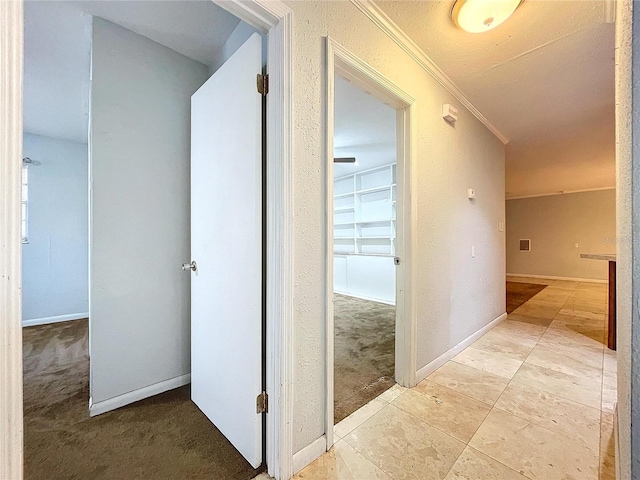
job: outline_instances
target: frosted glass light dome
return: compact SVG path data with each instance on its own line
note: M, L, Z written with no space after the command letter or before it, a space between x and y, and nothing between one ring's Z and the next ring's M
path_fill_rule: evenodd
M452 11L452 18L457 27L471 33L479 33L488 31L498 26L508 19L519 6L522 0L458 0L455 4Z

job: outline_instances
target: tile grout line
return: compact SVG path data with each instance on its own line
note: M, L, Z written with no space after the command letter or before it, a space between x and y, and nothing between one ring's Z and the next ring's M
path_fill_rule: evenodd
M538 344L540 340L547 332L549 328L556 318L560 313L568 301L571 295L569 295L562 305L558 312L547 326L536 342L536 343L518 369L514 374L503 391L495 402L487 415L475 431L473 435L466 446L473 449L473 447L469 445L479 430L485 422L489 414L496 410L503 412L501 409L496 407L498 403L503 396L506 390L514 383L514 379L520 369L524 364ZM599 476L600 466L601 434L602 426L601 428L602 416L602 412L600 408L600 421L598 426L599 428L598 436L599 440L598 451L598 474ZM505 412L523 420L527 421L528 423L533 424L540 428L542 428L554 434L556 433L529 420L518 416L509 412ZM479 452L484 455L501 464L504 464L490 455L481 451ZM521 472L517 472L522 476L528 478L533 478ZM571 290L571 294L575 293L576 287ZM516 471L507 465L504 466L514 471ZM562 435L563 437L568 438L566 435ZM603 369L604 367L604 357L603 359ZM540 389L535 388L536 391ZM574 401L574 403L580 403L575 401ZM542 390L541 393L545 393ZM457 461L454 462L454 466ZM516 319L512 321L517 321ZM559 398L564 398L563 396ZM535 296L531 298L535 298Z

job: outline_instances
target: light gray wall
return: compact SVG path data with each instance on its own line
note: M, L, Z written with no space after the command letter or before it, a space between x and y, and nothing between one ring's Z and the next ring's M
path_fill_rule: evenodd
M606 280L608 276L607 262L581 259L580 253L616 253L616 195L614 189L606 190L508 200L506 204L507 272L513 274L524 274ZM523 252L519 250L519 239L531 239L531 252Z
M94 403L190 373L190 339L189 274L181 271L180 264L190 260L189 212L190 152L190 96L208 79L207 67L132 32L101 19L93 18L91 131L92 223L90 251L91 259L91 312L90 335L91 357L91 395Z
M326 179L324 161L325 36L329 35L417 99L416 153L415 174L417 209L416 240L414 262L418 331L418 369L423 367L505 312L505 236L498 229L498 221L504 221L504 145L393 41L350 2L304 2L288 1L287 5L294 11L294 86L295 90L294 189L295 204L294 297L295 332L294 451L298 451L322 436L325 429L325 376L324 243L326 238L324 201ZM443 103L453 104L460 112L455 128L444 122L441 115ZM477 197L473 203L467 199L467 190L475 188ZM471 255L472 245L476 251L475 259Z
M41 164L29 166L28 244L23 244L23 321L45 319L54 320L58 317L72 316L78 318L86 317L88 310L88 149L86 144L25 133L23 137L23 155Z

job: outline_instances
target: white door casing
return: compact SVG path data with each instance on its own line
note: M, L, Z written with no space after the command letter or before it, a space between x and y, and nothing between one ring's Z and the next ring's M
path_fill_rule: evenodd
M254 33L244 44L192 97L191 150L191 256L197 267L192 274L191 295L191 360L192 399L214 424L255 468L262 463L262 417L256 410L256 397L262 390L262 160L262 98L256 87L256 75L261 72L261 36Z
M398 383L409 388L416 384L416 304L413 290L412 247L416 242L416 235L415 178L412 171L415 165L414 152L411 139L416 138L416 100L383 75L331 38L327 36L326 53L326 127L325 150L327 154L326 165L325 209L326 213L325 276L326 373L325 430L327 450L331 448L334 442L334 326L333 293L334 289L333 190L333 151L335 90L334 85L336 74L349 78L350 82L396 109L397 186L396 223L397 227L396 254L400 259L400 263L396 268L396 327L395 350L395 378Z

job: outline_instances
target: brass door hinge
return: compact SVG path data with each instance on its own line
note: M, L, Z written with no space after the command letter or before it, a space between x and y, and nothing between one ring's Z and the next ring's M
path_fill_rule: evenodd
M256 405L257 414L266 413L268 413L268 396L266 392L262 392L257 396Z
M269 76L267 75L258 74L257 77L257 89L260 94L264 96L268 94L269 88Z

